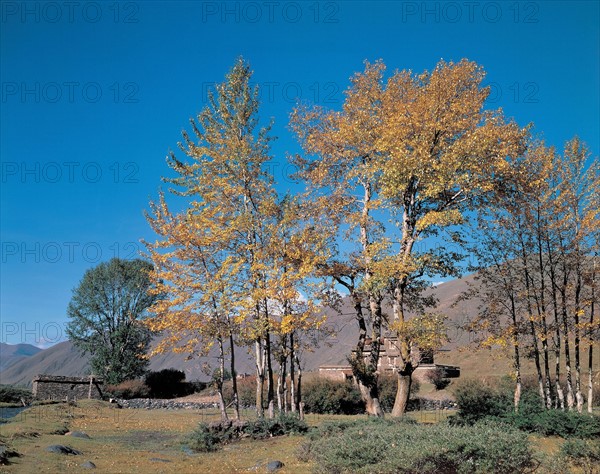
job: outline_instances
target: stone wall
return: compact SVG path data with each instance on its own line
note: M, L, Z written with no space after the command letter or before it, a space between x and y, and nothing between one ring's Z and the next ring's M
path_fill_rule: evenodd
M93 377L73 377L42 375L38 375L33 381L33 397L40 400L71 400L92 398L93 399L103 399L103 380Z
M341 365L337 366L329 365L324 365L319 367L319 377L337 381L341 381L352 380L352 368L348 365Z
M460 375L460 368L456 366L452 366L435 364L421 364L413 371L413 378L421 382L428 382L430 374L437 369L441 370L444 378L458 378ZM319 367L319 377L337 381L353 380L352 369L350 365L324 365ZM396 368L392 365L385 364L379 364L379 373L390 376L396 373Z

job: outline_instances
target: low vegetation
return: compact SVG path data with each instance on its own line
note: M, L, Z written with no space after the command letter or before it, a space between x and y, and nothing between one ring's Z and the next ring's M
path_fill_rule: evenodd
M285 466L281 473L389 473L485 473L533 472L545 474L593 473L600 459L600 444L597 438L580 438L573 436L565 439L528 433L505 421L484 419L460 426L444 422L421 424L407 416L399 420L367 418L363 415L306 415L305 423L292 414L270 420L253 418L253 410L245 413L244 421L221 422L219 409L189 410L162 410L118 409L114 404L87 399L74 405L62 403L29 408L1 428L0 449L9 454L0 472L80 472L85 460L92 460L100 472L156 472L158 468L165 473L207 472L220 473L264 471L267 462L279 459ZM46 447L55 444L65 445L83 453L77 456L66 456L46 452ZM79 438L66 434L75 431L85 432L90 439Z
M281 414L278 418L274 419L259 418L249 422L228 422L200 423L198 426L191 434L186 444L189 448L196 452L209 452L216 451L225 444L244 438L251 438L256 440L292 434L304 434L310 429L304 420L300 420L298 416L293 414Z
M23 400L27 404L31 403L33 397L32 396L31 390L25 388L12 385L6 385L2 384L4 385L0 385L0 404L5 406L10 405L15 405L20 406L23 404Z
M302 457L315 461L317 473L395 473L399 472L414 473L508 473L521 472L534 466L534 458L525 433L518 430L490 422L477 424L471 427L457 427L444 424L436 426L421 425L411 422L371 420L325 424L311 435L309 441L301 447Z
M493 386L480 380L474 380L464 381L456 387L456 398L458 406L458 414L450 420L455 425L469 426L484 420L499 421L510 425L519 430L544 436L558 436L564 438L576 437L581 438L600 439L600 417L596 415L582 414L575 411L569 411L553 409L546 409L541 405L539 396L532 387L526 387L522 395L518 413L514 411L510 380L503 379L500 383Z
M127 380L115 385L107 385L106 392L112 397L125 399L142 398L172 398L184 396L200 391L206 388L208 384L197 381L186 381L185 372L171 368L158 371L149 371L143 379L135 379Z

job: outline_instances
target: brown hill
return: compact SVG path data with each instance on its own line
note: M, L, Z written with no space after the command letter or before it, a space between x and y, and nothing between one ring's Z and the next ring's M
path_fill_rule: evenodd
M436 362L461 366L461 377L469 377L508 374L511 370L511 361L509 355L496 351L474 351L467 349L471 336L462 329L462 325L477 312L478 300L464 301L454 304L458 298L474 280L472 274L463 278L440 284L433 290L439 301L438 310L449 318L447 322L449 342L442 352L436 355ZM30 386L35 375L42 374L80 376L89 373L88 358L80 355L69 341L59 344L18 361L0 373L0 383L10 383ZM351 305L346 299L339 313L330 309L326 309L327 319L326 326L333 335L324 337L303 352L304 371L316 371L320 365L331 365L346 364L346 359L356 343L358 328ZM212 352L208 357L186 360L186 355L170 352L151 358L150 370L160 370L166 368L176 368L185 372L188 380L206 380L210 377L201 369L207 364L216 367L216 352ZM236 349L236 365L238 373L254 373L255 369L252 355L246 347ZM524 360L524 373L534 373L533 361ZM587 361L587 353L583 352L582 360ZM600 366L596 355L596 371Z
M0 383L30 386L34 377L39 374L47 374L69 376L81 376L89 374L90 368L88 363L89 357L81 355L70 341L64 341L25 359L18 361L0 373ZM353 347L358 327L356 321L351 317L350 308L343 304L341 314L331 311L328 317L327 326L335 335L318 341L318 344L305 350L303 354L304 370L308 371L317 370L321 364L343 364ZM217 351L213 351L206 357L186 360L186 354L170 352L152 357L150 361L150 370L161 370L167 368L176 368L185 372L187 380L200 380L207 381L210 377L202 369L207 363L215 368ZM254 373L255 369L253 358L246 347L236 348L236 366L238 374L249 373ZM153 346L161 339L154 339Z
M4 343L0 343L0 371L4 370L18 362L27 358L43 350L30 344L15 344L13 345Z

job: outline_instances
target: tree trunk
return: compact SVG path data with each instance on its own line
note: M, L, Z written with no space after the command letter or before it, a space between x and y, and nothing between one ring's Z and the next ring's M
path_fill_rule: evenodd
M399 417L404 416L407 406L410 394L410 391L412 383L412 373L413 371L412 366L409 362L403 371L398 373L398 386L393 409L391 413L392 417Z
M589 414L593 414L593 349L594 345L592 337L590 336L588 359L588 389L587 410ZM595 274L596 276L595 268L597 256L596 254L594 257L594 269L592 275L591 300L590 311L590 318L589 323L591 329L593 327L595 306Z
M547 247L548 257L549 261L550 279L552 291L551 292L554 316L555 332L554 355L555 353L555 378L554 382L556 394L556 398L555 407L564 410L565 406L564 394L562 388L560 380L560 368L562 343L561 342L561 335L557 289L557 283L556 278L555 265L548 235L545 236Z
M291 412L293 413L297 412L296 390L295 377L295 362L294 339L294 333L293 330L290 334L290 396Z
M546 408L551 410L553 402L552 397L548 337L546 294L546 278L544 270L545 268L543 254L543 237L542 226L547 224L542 221L540 208L538 203L537 214L537 228L538 230L536 235L538 255L538 270L540 281L539 297L537 300L538 313L542 326L542 347L544 358L544 374L546 402Z
M579 325L581 286L581 270L578 263L576 266L576 277L574 317L574 328L575 338L574 342L575 362L575 393L577 412L582 413L584 401L581 389L581 375L580 352L580 329ZM578 254L576 258L580 258Z
M384 413L380 403L379 396L376 383L374 386L368 387L362 383L359 382L358 386L362 396L365 401L365 406L367 415L382 418L384 417ZM375 387L375 390L372 388Z
M565 361L566 367L567 395L567 406L568 410L572 410L574 405L574 394L572 380L572 378L570 348L568 333L568 326L567 321L566 308L563 313L563 328L565 336L564 339Z
M237 385L237 375L235 367L235 348L233 334L234 333L230 332L229 337L230 349L231 353L230 364L230 370L232 378L233 405L235 419L238 420L240 419L239 401L239 397Z
M217 381L217 388L219 401L219 405L221 414L221 419L224 421L228 419L226 410L226 406L223 394L223 389L225 374L225 363L223 341L221 337L218 337L219 357L219 361L220 365L219 369L219 373Z
M563 268L564 275L563 276L563 285L561 289L562 318L564 338L566 372L567 388L567 406L568 410L572 410L574 405L574 395L572 379L571 360L568 324L567 301L566 293L567 283L567 277L566 268Z
M302 370L297 352L295 354L295 360L298 371L297 385L296 396L296 406L299 414L299 418L304 421L304 411L303 409L304 403L302 400Z
M280 413L287 413L287 405L286 401L287 389L287 358L286 354L287 348L287 337L285 334L281 339L280 355L279 360L279 369L277 385L277 399L278 409Z
M589 342L588 365L588 389L587 406L587 410L589 414L593 414L593 342Z
M399 355L402 365L398 373L398 385L394 405L392 411L392 417L404 416L410 395L410 389L412 382L412 375L415 368L412 362L412 349L410 343L399 332L398 337ZM394 322L402 324L405 322L404 309L404 293L408 279L404 278L396 287L394 291L394 301L393 306L394 318Z
M540 360L539 347L538 349L537 336L535 330L535 326L533 321L530 317L530 328L532 336L532 342L534 350L534 359L536 368L538 385L538 390L540 397L541 404L545 408L547 403L544 382L541 369Z
M351 291L351 295L353 299L355 313L357 321L359 325L359 335L354 357L356 358L352 364L353 374L366 407L367 414L371 416L375 416L379 417L384 415L378 397L376 379L374 386L368 374L363 373L368 370L370 364L365 364L364 351L366 340L367 329L362 309L362 301L359 295L355 291Z
M369 416L383 417L383 411L380 405L378 391L378 364L380 351L381 325L381 299L376 297L371 288L367 292L372 325L371 349L369 360L365 361L363 357L363 352L357 348L357 368L361 368L360 372L365 372L357 376L360 391L366 405L366 411ZM372 188L370 183L365 183L364 188L364 197L360 227L360 239L362 247L365 268L364 277L364 282L368 285L373 276L371 267L372 261L370 250L371 245L368 232L369 206L372 196ZM359 328L361 332L358 341L364 343L363 329L366 336L366 326L360 326L361 323L359 319ZM360 315L362 318L362 306L360 306Z
M372 327L371 350L368 371L374 375L369 378L369 384L367 388L369 392L367 398L367 414L382 418L384 417L384 413L380 403L378 381L378 367L380 355L381 328L382 324L381 299L370 294L370 308L372 320Z
M514 407L515 413L518 413L522 389L519 344L519 336L517 318L517 313L513 288L511 287L510 301L511 303L512 329L512 336L514 352L514 365L516 381L514 396Z
M264 359L263 346L262 341L259 339L255 341L256 370L256 409L257 417L262 418L264 417L263 388L264 388L264 368L265 370Z
M543 407L546 407L546 397L542 372L541 367L537 333L533 317L532 290L533 281L530 274L530 270L528 258L527 245L523 237L525 231L523 231L519 228L518 236L521 249L521 259L524 272L528 318L530 323L530 329L532 340L532 345L534 352L534 362L535 362L540 400ZM513 311L515 311L514 302L513 303Z
M275 415L275 409L274 407L275 399L274 380L272 364L271 349L270 333L271 332L267 331L265 339L266 355L267 377L267 393L268 411L268 415L269 419L273 419Z

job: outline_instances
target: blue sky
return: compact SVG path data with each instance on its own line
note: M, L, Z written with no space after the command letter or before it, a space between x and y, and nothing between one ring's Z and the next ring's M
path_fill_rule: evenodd
M349 76L363 68L363 61L383 59L389 69L431 70L439 60L471 59L483 65L493 92L490 107L499 107L523 125L534 121L537 133L558 147L577 133L597 156L599 152L599 2L552 1L526 2L334 2L191 2L1 2L1 207L0 342L26 342L44 346L63 340L66 308L72 292L85 270L113 256L134 257L141 248L140 238L153 238L142 212L157 195L161 176L168 173L164 156L175 147L189 118L202 109L209 86L221 80L239 55L246 57L255 72L254 79L263 89L261 117L274 119L273 169L281 190L294 189L285 162L285 153L300 151L287 127L288 115L297 97L339 109Z

